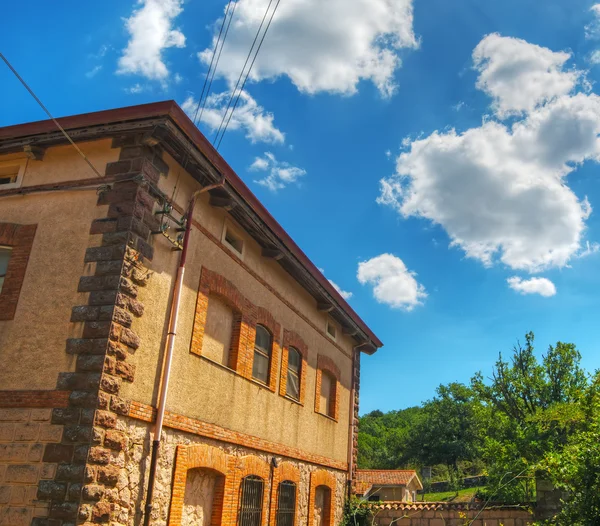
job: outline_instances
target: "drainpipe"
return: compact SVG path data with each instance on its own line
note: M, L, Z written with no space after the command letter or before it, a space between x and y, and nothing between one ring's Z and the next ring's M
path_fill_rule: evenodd
M354 430L355 391L355 378L356 354L360 352L358 348L359 346L353 347L352 362L351 389L350 390L349 415L349 429L348 458L348 474L347 497L349 500L352 494L352 484L353 462L353 452Z
M144 526L149 526L152 507L152 503L159 449L162 432L172 361L179 311L182 288L194 209L198 195L212 189L223 186L224 179L218 183L204 187L193 194L188 205L186 224L175 284L171 301L169 325L165 347L165 357L163 362L161 378L160 396L157 407L157 413L154 431L154 440L153 440L144 518Z

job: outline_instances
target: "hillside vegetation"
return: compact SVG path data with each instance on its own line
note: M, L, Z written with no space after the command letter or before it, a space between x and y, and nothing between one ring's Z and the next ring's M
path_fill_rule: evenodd
M500 355L490 379L477 372L469 384L454 383L439 386L434 397L420 406L386 413L374 411L360 418L359 437L359 468L386 469L432 467L432 480L447 480L451 490L460 490L463 476L486 474L487 486L478 491L478 497L487 500L511 502L528 502L534 499L535 477L549 478L557 486L569 491L570 498L557 520L557 524L592 524L600 514L600 410L600 373L590 374L581 368L579 352L574 344L557 342L539 360L534 351L534 334L529 332L525 337L525 344L514 346L508 362Z

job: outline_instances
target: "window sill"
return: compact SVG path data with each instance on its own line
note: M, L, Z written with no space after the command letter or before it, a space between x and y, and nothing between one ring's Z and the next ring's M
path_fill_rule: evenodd
M227 366L212 359L201 354L193 353L203 360L204 360L215 366L228 372L234 375L244 379L270 392L275 392L275 389L271 389L269 385L261 382L252 378L248 378L241 374L237 371Z
M294 398L287 395L282 395L283 398L288 401L296 404L302 407L305 405L299 400Z
M335 418L331 416L320 412L315 412L319 415L323 417L336 423L339 421Z

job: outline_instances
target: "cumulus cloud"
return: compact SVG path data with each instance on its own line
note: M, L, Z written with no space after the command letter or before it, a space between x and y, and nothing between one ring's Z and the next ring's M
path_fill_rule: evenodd
M267 174L261 179L255 180L255 182L266 187L273 192L284 188L289 184L297 182L298 179L306 174L306 171L283 161L278 161L274 155L270 152L265 152L264 157L257 157L248 169L255 172L266 172Z
M334 287L337 292L346 300L349 300L353 295L353 293L348 291L343 290L340 286L330 279L329 280L330 284Z
M528 108L528 114L510 126L493 119L460 133L453 129L412 140L405 151L397 159L396 174L381 181L381 192L377 202L393 206L404 217L422 217L442 226L449 235L452 245L463 249L467 256L478 260L488 266L499 260L510 268L534 272L554 267L563 267L580 252L586 221L592 209L586 198L580 198L566 185L566 176L586 160L598 161L600 157L600 97L593 94L560 95L557 88L551 101L542 103L551 92L527 88L531 82L530 71L512 68L514 79L507 83L517 92L522 88L538 94L527 103L510 101L494 81L486 88L503 111ZM484 46L490 56L489 63L498 65L496 57ZM543 73L538 80L543 84L546 78ZM505 56L505 50L499 49L500 56Z
M525 280L516 276L514 276L507 279L507 282L510 288L524 295L527 294L538 294L545 297L550 297L556 295L556 289L554 284L546 278L533 278Z
M586 38L591 39L596 39L600 38L600 4L595 4L590 7L590 11L592 15L592 21L585 26L585 34Z
M356 93L359 80L371 81L384 96L391 96L396 88L394 73L402 64L398 52L404 48L414 49L419 46L413 30L413 0L285 0L278 8L250 76L253 81L287 76L300 91L313 94L322 91L350 95ZM268 0L238 0L235 15L222 54L218 74L235 82L241 70L267 5ZM207 65L210 61L217 36L216 30L211 47L199 53L200 60Z
M424 286L417 282L415 273L408 270L403 261L395 255L385 253L358 264L357 280L362 284L369 284L373 286L373 294L378 302L408 311L413 310L416 306L421 305L427 296Z
M230 121L227 130L244 130L247 137L252 143L262 142L269 143L284 143L285 135L274 124L274 115L263 108L245 90L240 95L240 100ZM220 125L230 97L230 91L217 94L211 94L207 99L201 117L201 122L208 126L213 133L217 131ZM182 109L193 119L195 115L197 104L197 100L190 96L182 103Z
M581 71L565 69L565 63L571 58L571 54L566 52L554 52L550 49L529 43L522 39L506 37L495 33L485 36L472 53L474 69L478 71L477 87L492 97L494 109L501 118L511 115L531 111L537 106L559 96L568 94L573 90L581 78Z
M138 0L138 8L134 9L130 17L124 21L130 37L127 45L118 63L118 73L127 74L138 74L153 80L165 81L170 73L163 59L163 50L172 47L185 48L185 35L179 30L173 28L173 20L183 11L182 0Z

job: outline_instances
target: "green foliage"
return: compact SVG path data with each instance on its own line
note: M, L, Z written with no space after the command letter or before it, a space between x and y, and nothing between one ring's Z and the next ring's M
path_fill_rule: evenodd
M341 523L340 526L371 526L372 518L373 518L371 510L368 506L364 505L362 501L356 497L352 496L350 499L346 499Z
M524 346L516 345L508 362L500 354L491 378L485 380L481 373L475 374L469 386L458 383L438 387L435 397L418 407L386 413L375 411L361 418L359 430L359 467L391 469L405 467L433 466L431 479L449 481L450 489L458 491L462 476L485 473L488 478L487 487L478 491L478 497L487 500L521 503L534 500L535 476L541 472L569 495L555 524L580 526L599 523L600 509L600 374L591 379L580 366L581 355L573 343L556 342L541 359L536 356L533 333L527 333Z

